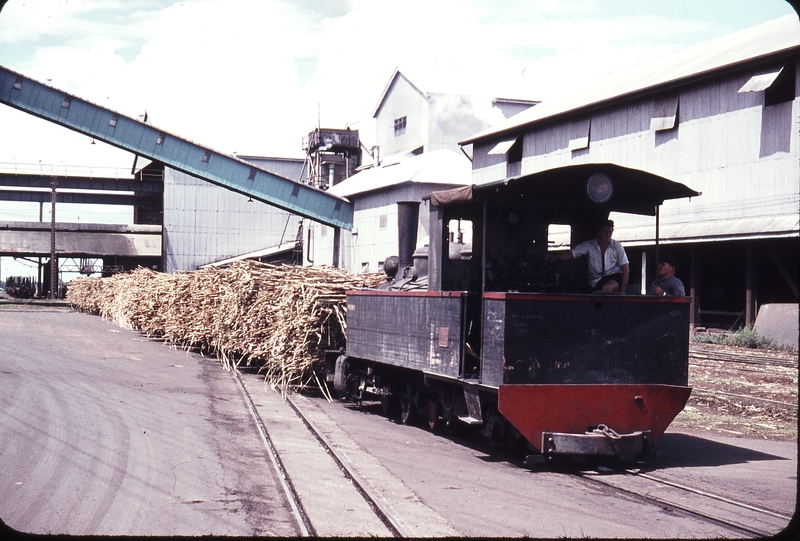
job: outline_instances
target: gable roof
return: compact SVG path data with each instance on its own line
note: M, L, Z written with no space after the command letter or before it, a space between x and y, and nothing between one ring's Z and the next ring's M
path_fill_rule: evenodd
M399 71L399 67L395 69L380 97L379 101L374 110L372 117L376 118L380 110L384 104L391 90L395 85L397 81L401 78L405 81L417 92L424 98L428 99L426 95L404 75Z
M563 93L551 100L547 100L459 143L463 145L515 130L533 123L616 101L640 94L679 84L743 64L773 57L800 49L800 22L797 15L789 15L739 32L724 36L598 77Z

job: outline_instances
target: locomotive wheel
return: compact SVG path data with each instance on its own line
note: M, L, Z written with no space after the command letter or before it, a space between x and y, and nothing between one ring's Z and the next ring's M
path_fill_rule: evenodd
M390 412L391 408L391 397L387 394L383 394L380 398L381 407L384 414L388 414Z
M401 422L405 425L410 425L414 424L417 414L417 408L415 399L416 393L414 389L410 385L400 399L401 411Z
M455 387L447 386L443 389L443 393L441 399L441 416L445 432L451 434L457 430L458 420L454 413L456 392Z
M440 406L438 400L429 397L428 402L427 419L430 429L433 430L437 424L440 417Z

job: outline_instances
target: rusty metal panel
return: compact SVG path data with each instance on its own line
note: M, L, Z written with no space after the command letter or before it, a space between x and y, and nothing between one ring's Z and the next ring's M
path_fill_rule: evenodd
M642 384L528 384L524 385L501 385L498 391L498 407L500 412L532 443L543 452L543 432L550 432L578 435L604 426L620 435L648 431L651 443L655 444L675 417L682 411L691 393L691 388L683 386Z
M458 377L462 350L464 345L463 326L466 298L466 294L454 293L451 297L449 293L417 292L402 293L379 291L348 292L347 301L347 354L354 357L371 360L411 369L430 372L448 377Z

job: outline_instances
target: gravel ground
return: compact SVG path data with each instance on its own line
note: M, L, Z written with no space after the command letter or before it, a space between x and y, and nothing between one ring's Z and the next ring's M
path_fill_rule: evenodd
M745 365L738 363L703 360L691 358L689 370L689 385L694 389L685 409L670 426L671 431L710 433L729 436L785 441L797 441L798 425L798 368L763 365ZM784 353L693 343L690 350L705 353L745 353L767 359L797 360L797 356ZM751 400L745 397L756 397L767 401ZM795 407L784 405L778 403L791 404Z

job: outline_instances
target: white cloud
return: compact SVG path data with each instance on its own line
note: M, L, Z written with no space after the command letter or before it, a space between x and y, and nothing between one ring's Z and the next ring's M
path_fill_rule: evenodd
M325 127L355 127L370 146L373 110L394 68L399 66L423 91L467 93L540 100L561 87L587 83L587 79L731 31L735 16L749 15L747 26L755 24L756 9L739 3L722 17L696 16L690 0L678 1L685 14L657 4L649 13L640 1L518 0L494 3L477 0L357 0L332 6L315 0L199 0L180 2L161 0L40 0L30 2L10 1L0 16L0 64L89 100L135 118L146 110L153 125L224 152L288 156L302 156L301 138L321 122ZM85 149L87 138L6 108L0 107L0 123L16 127L0 135L0 162L28 158L75 163L98 160L102 150L104 161L130 162L130 156L100 144Z

